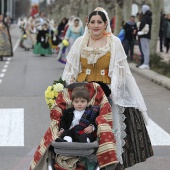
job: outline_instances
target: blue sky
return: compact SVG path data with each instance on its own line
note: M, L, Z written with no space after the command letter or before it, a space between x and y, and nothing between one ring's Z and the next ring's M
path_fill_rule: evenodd
M34 3L38 3L40 1L38 0L31 0L32 5Z

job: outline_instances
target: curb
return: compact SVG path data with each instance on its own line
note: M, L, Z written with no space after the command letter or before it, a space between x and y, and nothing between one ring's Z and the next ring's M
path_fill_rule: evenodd
M144 78L148 79L161 86L168 89L169 91L170 89L170 78L166 77L155 72L151 70L145 69L140 69L135 66L137 65L133 63L129 63L129 66L132 72L136 73L141 76L146 77Z

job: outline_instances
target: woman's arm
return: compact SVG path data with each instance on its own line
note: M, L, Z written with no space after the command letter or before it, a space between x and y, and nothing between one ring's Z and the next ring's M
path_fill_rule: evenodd
M66 64L63 72L62 79L66 81L68 85L69 84L70 84L74 78L76 80L77 77L79 72L81 72L80 58L81 52L81 46L83 38L84 37L80 37L76 39L69 52L66 58L67 59L67 63Z
M69 26L66 32L65 39L69 39L71 34L71 31L70 26Z

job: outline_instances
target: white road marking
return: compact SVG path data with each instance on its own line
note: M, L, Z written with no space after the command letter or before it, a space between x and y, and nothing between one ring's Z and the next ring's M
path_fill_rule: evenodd
M170 145L170 134L169 134L158 125L153 121L150 118L149 120L149 125L147 127L148 132L151 140L151 142L153 146L161 146Z
M6 61L6 64L9 64L10 62L11 61Z
M0 78L0 83L1 85L2 81Z
M7 69L3 69L2 71L3 73L7 71Z
M13 108L11 109L0 109L0 142L0 146L24 146L24 109L22 108Z
M19 44L20 40L20 39L19 37L13 49L13 51L14 53L17 48Z
M24 109L22 108L16 109L18 108L14 109L0 109L0 126L1 124L0 133L0 146L24 146ZM150 118L149 123L149 124L147 127L148 132L153 146L165 146L170 145L170 134L169 134L153 121Z
M1 72L0 77L4 77L4 75L6 74L2 73Z
M4 65L4 68L7 68L8 66L9 65Z

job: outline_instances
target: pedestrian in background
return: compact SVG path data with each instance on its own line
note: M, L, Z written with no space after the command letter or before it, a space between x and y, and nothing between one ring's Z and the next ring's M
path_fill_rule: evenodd
M163 45L164 43L163 44L164 40L164 29L165 29L163 25L164 23L165 18L165 14L161 14L160 23L159 35L160 45L160 52L163 52Z
M133 61L134 49L134 45L136 40L137 26L135 20L135 16L132 15L129 20L123 27L124 31L125 31L125 35L124 42L123 41L125 52L129 60L129 61ZM129 54L130 51L130 56Z
M4 21L4 16L0 14L0 57L2 62L4 56L5 57L9 57L13 56L13 51L12 46L10 33L8 27Z
M66 50L66 56L69 51L72 45L77 38L83 35L84 31L83 24L81 20L79 19L81 18L75 18L72 23L68 28L65 36L65 39L67 39L69 43L69 45Z
M152 12L150 11L150 7L147 5L143 5L142 8L142 14L143 14L139 29L139 31L143 31L142 30L145 26L147 23L149 26L149 30L147 34L139 35L141 47L144 57L144 62L143 64L138 67L142 69L147 69L151 68L149 66L150 55L149 46L149 41L151 38L151 34L152 18Z
M170 13L169 15L168 13L167 18L165 18L163 25L164 31L165 43L166 49L166 53L168 53L170 45Z
M64 17L61 21L58 26L58 38L60 39L62 35L62 34L64 31L64 29L68 21L67 18Z
M48 26L47 22L43 22L45 23L40 27L39 28L38 35L37 33L37 38L36 38L37 40L36 45L35 43L33 53L36 54L40 54L41 56L50 55L52 54L51 45L50 47L49 40L49 24Z
M66 32L66 34L64 38L64 39L68 41L68 46L64 46L63 49L61 46L62 50L62 53L59 53L57 59L58 57L58 61L64 64L66 63L66 57L67 55L70 50L70 49L74 42L77 38L83 35L84 31L83 25L81 20L79 19L81 18L74 18L73 22L71 23L73 24L70 24Z

